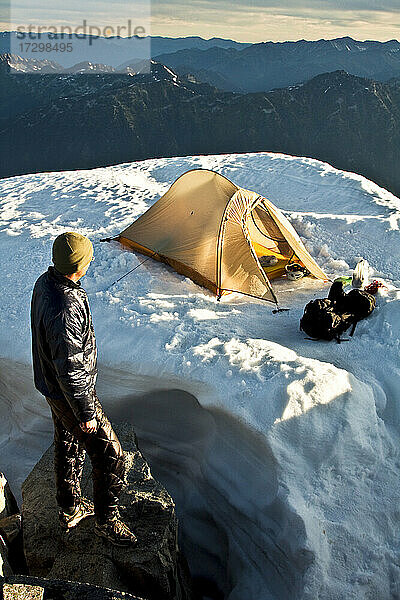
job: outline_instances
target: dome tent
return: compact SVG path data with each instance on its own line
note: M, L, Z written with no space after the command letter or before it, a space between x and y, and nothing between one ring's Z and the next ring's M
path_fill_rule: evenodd
M125 246L169 265L179 273L191 278L194 282L211 290L219 297L224 293L237 292L276 303L277 299L269 280L285 274L285 267L292 262L301 263L315 278L327 280L327 277L308 253L293 227L283 214L268 200L257 193L240 188L219 173L204 169L193 169L181 175L161 198L131 225L114 238ZM273 256L276 264L263 268L260 263L260 257Z

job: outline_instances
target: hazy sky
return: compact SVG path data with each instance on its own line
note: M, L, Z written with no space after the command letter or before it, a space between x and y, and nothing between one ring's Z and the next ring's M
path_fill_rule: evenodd
M207 38L215 36L250 42L329 38L349 35L357 39L400 39L400 0L254 0L250 2L242 0L153 0L150 4L143 0L129 1L89 0L72 0L67 3L61 0L19 0L11 2L11 11L7 15L7 8L10 4L0 0L3 16L0 23L1 29L10 29L22 24L49 25L57 26L61 24L77 26L84 20L100 27L124 25L128 19L138 23L147 21L146 12L151 9L151 34L175 37L197 35Z

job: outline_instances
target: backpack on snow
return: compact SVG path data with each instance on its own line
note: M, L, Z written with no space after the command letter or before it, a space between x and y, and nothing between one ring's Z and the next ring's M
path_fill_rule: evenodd
M319 299L311 301L306 305L303 316L300 321L300 328L310 337L316 339L323 339L329 341L335 339L339 342L341 336L353 323L353 314L340 314L336 312L334 303L329 299Z
M375 307L376 302L375 297L363 290L355 289L346 294L343 289L343 284L335 281L330 290L328 298L310 301L306 306L302 317L300 320L300 328L310 337L316 339L323 339L329 341L335 339L340 343L342 334L352 325L350 336L354 334L357 322L365 318L371 314Z
M376 305L376 300L374 296L364 290L357 289L353 289L348 293L345 296L341 301L338 308L354 315L356 323L361 320L369 316L373 311Z

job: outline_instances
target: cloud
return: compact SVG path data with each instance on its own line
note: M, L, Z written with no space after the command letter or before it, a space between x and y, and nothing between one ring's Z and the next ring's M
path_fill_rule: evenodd
M221 37L250 42L330 38L348 36L358 39L371 39L384 40L400 36L400 0L255 0L251 1L239 0L151 0L151 34L176 37L198 35L206 38ZM11 0L11 21L14 25L32 23L39 25L79 25L85 18L90 24L116 26L123 24L128 18L133 19L141 13L140 20L147 23L146 8L150 10L150 0L117 0L111 4L108 0L71 0L67 3L63 0L43 0L39 3L35 0ZM5 0L0 0L0 7L6 7Z
M9 2L11 21L15 23L34 23L35 25L50 24L56 25L61 24L75 26L80 24L84 19L93 24L101 25L115 23L121 23L129 19L133 20L137 18L146 17L150 15L151 4L150 0L118 0L111 3L107 0L87 0L83 3L79 0L71 0L67 3L63 0L42 0L38 2L34 0L13 0ZM0 0L0 8L5 1Z
M272 9L283 12L289 15L298 16L311 11L315 13L329 11L333 12L342 11L350 12L355 11L380 12L396 12L400 13L400 5L399 0L255 0L248 2L241 0L190 0L186 2L183 0L153 0L152 6L155 11L165 6L172 13L174 8L185 7L192 11L198 9L204 8L211 11L215 10L219 11L224 10L228 12L232 9L250 12L255 9L267 10Z
M400 35L400 0L298 0L256 0L249 2L238 0L152 0L152 32L158 35L183 35L200 35L204 37L220 36L247 42L266 41L282 41L286 40L331 38L349 36L359 39L367 39L388 40ZM174 25L169 28L166 23L172 12L174 16ZM178 34L177 26L180 19L180 31Z
M211 11L204 5L193 10L188 10L187 5L180 10L175 8L173 22L171 22L169 11L164 12L153 5L152 16L152 35L182 36L199 35L206 38L215 37L223 37L246 42L279 41L305 39L314 40L323 38L327 39L349 36L359 40L374 39L383 41L400 37L400 16L398 12L393 13L387 12L323 11L314 12L309 9L298 16L283 10L263 9L254 6L245 11L242 5L238 10L232 6L230 12L215 8Z
M156 24L159 17L164 17L172 14L177 18L190 14L192 19L200 23L205 21L217 22L222 18L223 22L227 19L231 20L237 18L248 18L249 34L257 24L249 20L266 16L275 17L282 16L294 19L313 19L316 23L328 20L339 25L363 22L373 26L375 22L381 23L386 20L389 26L392 21L395 28L400 16L400 0L255 0L248 2L241 0L152 0L152 20Z

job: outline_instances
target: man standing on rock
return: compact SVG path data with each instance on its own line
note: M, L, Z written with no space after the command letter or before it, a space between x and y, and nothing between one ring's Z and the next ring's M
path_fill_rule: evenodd
M122 448L103 410L95 392L97 353L95 338L87 295L79 281L86 273L93 258L93 246L89 239L78 233L67 232L58 236L54 242L52 253L54 266L39 277L34 288L31 307L31 316L33 363L35 386L45 397L50 406L54 425L54 460L60 525L67 530L77 525L79 521L94 514L96 518L95 533L116 545L125 546L136 543L136 537L119 518L118 499L124 484L124 461ZM81 496L80 482L86 449L92 463L94 504Z

